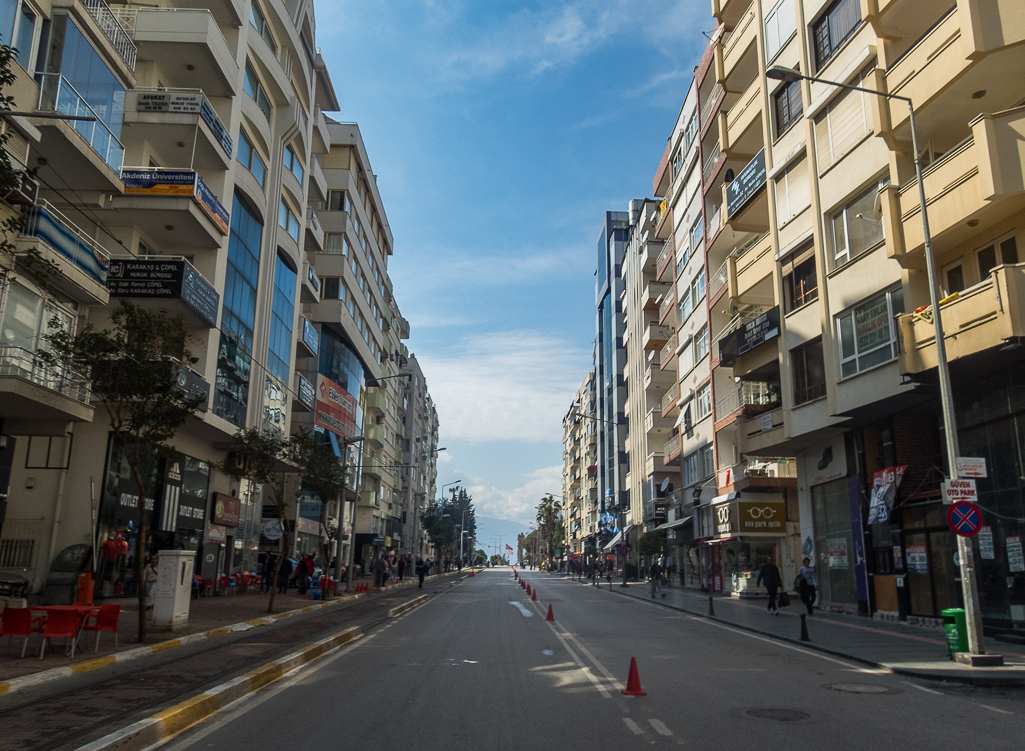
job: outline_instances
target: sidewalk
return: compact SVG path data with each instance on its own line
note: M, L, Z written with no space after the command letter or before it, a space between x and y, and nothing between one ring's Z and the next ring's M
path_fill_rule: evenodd
M1004 667L975 668L955 663L948 659L945 636L942 630L874 620L855 616L817 611L806 620L810 642L800 642L800 614L806 610L796 595L791 595L791 606L779 610L779 617L766 613L767 600L717 596L713 598L714 616L709 615L709 596L675 586L661 589L667 596L651 599L649 582L633 582L626 588L614 580L613 591L618 594L661 605L767 636L800 644L805 647L896 673L922 678L969 683L979 685L1025 685L1025 647L986 639L986 651L1005 655ZM608 590L607 582L602 588Z
M38 634L30 637L25 659L20 659L22 638L4 639L0 646L0 694L6 693L12 680L54 669L61 672L78 673L105 666L116 660L136 656L125 654L134 650L147 653L177 646L187 637L212 638L234 630L245 630L327 604L342 601L347 595L342 591L326 603L313 600L313 589L302 596L292 587L286 594L276 594L273 615L267 613L269 594L255 587L248 592L191 599L188 626L175 632L148 630L146 642L138 643L138 600L134 597L113 599L105 602L122 605L118 626L118 649L114 647L114 635L108 631L101 634L99 651L95 653L96 634L87 632L81 635L74 659L65 656L63 639L55 640L53 645L48 644L44 659L38 659L42 639ZM385 587L389 591L401 587L416 587L416 577L407 577L402 582ZM357 578L355 584L373 584L372 577ZM436 582L439 576L432 576L425 581L425 585ZM349 595L346 602L355 596Z

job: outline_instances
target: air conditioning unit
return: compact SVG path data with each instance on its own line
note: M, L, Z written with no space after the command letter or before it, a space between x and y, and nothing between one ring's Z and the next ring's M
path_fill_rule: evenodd
M8 192L3 199L12 204L31 206L35 205L38 198L39 186L38 182L31 178L26 174L22 172L19 186Z

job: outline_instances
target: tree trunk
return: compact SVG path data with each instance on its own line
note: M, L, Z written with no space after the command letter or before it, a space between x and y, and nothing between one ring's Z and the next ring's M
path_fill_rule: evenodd
M148 511L146 507L146 486L139 468L138 455L135 462L129 462L139 490L139 530L136 548L135 573L137 585L137 596L139 609L138 628L138 641L141 643L145 641L147 634L147 601L146 585L143 577L147 553L146 548L148 533Z
M279 523L281 524L282 532L279 555L275 566L269 594L268 608L267 612L273 614L274 612L274 604L278 581L283 563L286 556L287 544L287 535L284 518L279 518Z

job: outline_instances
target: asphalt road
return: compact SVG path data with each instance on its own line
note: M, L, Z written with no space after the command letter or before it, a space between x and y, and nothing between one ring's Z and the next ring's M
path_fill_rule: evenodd
M618 749L642 746L730 749L858 749L881 747L904 749L1021 749L1025 735L1025 692L1009 689L981 689L913 681L653 605L543 574L526 572L526 580L538 588L539 601L532 604L506 569L486 571L267 689L245 699L166 744L166 749L383 749ZM636 657L645 698L622 696L631 657ZM549 604L553 604L555 623L543 620Z

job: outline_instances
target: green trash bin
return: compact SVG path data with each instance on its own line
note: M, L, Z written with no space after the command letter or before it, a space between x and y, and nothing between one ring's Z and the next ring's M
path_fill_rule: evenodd
M948 653L952 660L954 654L958 652L968 652L967 626L965 609L954 608L941 611L947 641Z

